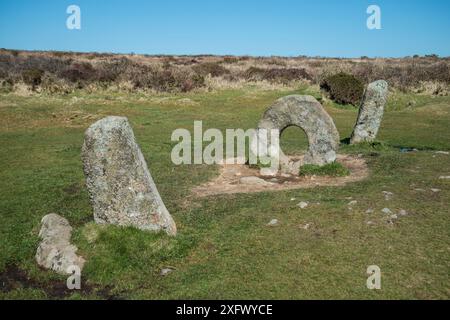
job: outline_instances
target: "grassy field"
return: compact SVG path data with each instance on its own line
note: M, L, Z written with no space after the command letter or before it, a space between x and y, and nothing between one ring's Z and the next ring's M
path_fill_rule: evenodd
M342 187L328 187L268 193L228 195L199 199L191 197L191 188L214 177L218 171L216 166L196 165L173 166L170 159L170 152L175 143L170 141L172 131L177 128L193 129L193 120L203 120L203 128L253 128L267 107L279 97L294 93L306 93L321 97L318 89L303 87L288 91L265 91L250 87L245 89L171 95L144 96L139 94L97 93L88 95L82 92L58 96L33 95L27 97L10 94L0 94L0 263L0 298L143 299L343 299L450 299L450 181L438 178L450 175L450 156L435 151L450 151L450 97L397 94L391 96L379 136L380 144L353 147L343 144L339 152L362 154L370 168L370 178ZM129 118L161 195L178 226L179 234L176 238L125 228L95 225L85 186L80 154L84 131L96 120L108 115L123 115ZM39 268L34 261L41 218L52 211L67 218L74 228L73 240L87 261L82 276L82 291L65 291L65 278ZM342 139L349 138L357 113L355 108L338 106L324 100L327 110L334 119ZM283 134L282 144L286 153L299 153L308 146L301 129L290 128ZM366 270L369 265L379 265L382 273L382 290L366 289ZM389 208L397 215L402 208L409 213L391 222L382 208ZM160 269L173 266L174 271L165 277L160 276ZM301 201L310 202L309 208L301 209L295 205ZM281 222L273 228L266 225L273 218ZM386 201L382 191L393 192L392 198ZM415 152L403 152L408 148L417 148ZM374 213L365 213L371 207Z

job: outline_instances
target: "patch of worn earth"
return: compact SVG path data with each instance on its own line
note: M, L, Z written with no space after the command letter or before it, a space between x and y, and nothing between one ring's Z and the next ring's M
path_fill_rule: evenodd
M192 192L195 197L204 197L221 194L248 193L277 191L307 188L313 188L319 186L341 186L350 183L360 181L368 177L369 171L365 160L355 155L337 155L337 161L350 170L350 175L342 177L320 176L304 176L288 175L279 173L275 176L261 176L258 168L252 168L244 164L221 164L219 176L203 184L193 188ZM267 184L258 183L252 184L242 183L244 177L255 177L265 180ZM293 161L295 157L290 157ZM297 156L294 160L298 160Z

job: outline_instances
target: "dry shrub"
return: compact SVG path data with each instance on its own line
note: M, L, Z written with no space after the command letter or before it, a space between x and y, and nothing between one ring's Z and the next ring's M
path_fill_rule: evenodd
M233 64L239 62L239 58L238 57L230 56L226 56L223 58L223 62L227 64Z
M60 74L62 78L74 83L78 83L81 84L85 82L89 82L97 80L97 72L90 63L86 62L73 62L67 69L63 70Z
M148 67L143 69L138 67L134 70L135 72L131 75L131 79L136 89L150 89L161 92L187 92L200 87L204 86L204 77L187 69L175 68L166 68Z
M243 85L246 81L266 83L263 85L289 86L299 80L308 80L315 84L319 85L328 77L342 72L352 75L366 83L381 79L386 80L393 89L409 92L419 92L438 95L447 94L450 83L450 58L440 58L434 55L426 57L388 58L372 58L348 59L295 57L291 58L280 57L218 56L199 55L195 56L178 56L120 55L97 53L57 52L25 52L14 50L0 49L0 77L2 88L21 88L26 85L38 91L41 87L52 92L60 88L62 92L79 88L117 89L130 87L144 90L171 91L187 91L206 86L205 77L215 78L225 83L235 82Z
M35 88L40 85L42 81L42 77L44 73L44 71L40 69L34 68L33 69L29 69L22 72L22 79L24 83L32 87L32 91L33 90L37 89Z
M255 67L251 67L246 70L244 74L244 78L251 81L257 81L266 80L271 82L286 83L291 81L306 80L310 80L312 79L309 73L305 69L299 68L274 68L266 69Z
M196 73L202 76L205 76L210 75L214 77L218 77L230 73L230 71L218 63L210 62L206 62L194 66L193 69Z

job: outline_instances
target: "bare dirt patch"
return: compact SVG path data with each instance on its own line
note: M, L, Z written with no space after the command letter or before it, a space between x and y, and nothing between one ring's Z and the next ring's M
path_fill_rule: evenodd
M224 164L220 165L220 173L218 177L206 183L196 187L192 191L195 197L203 197L221 194L246 193L265 192L307 188L312 188L318 186L340 186L365 179L369 173L368 168L364 159L353 155L337 155L337 161L350 170L350 175L342 177L320 176L300 176L281 174L274 176L261 176L258 168L252 168L247 165L231 164ZM260 184L252 184L242 183L244 177L255 177L265 180Z

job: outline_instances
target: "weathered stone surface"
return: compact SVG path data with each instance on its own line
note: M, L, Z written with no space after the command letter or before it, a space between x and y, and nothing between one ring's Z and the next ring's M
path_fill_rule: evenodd
M336 161L336 154L339 144L339 134L332 119L317 100L314 97L305 95L291 95L279 99L265 112L258 125L258 132L264 129L268 130L275 129L279 130L280 135L285 128L292 126L297 126L304 130L308 138L309 144L309 148L302 161L292 162L288 158L280 149L280 165L282 172L294 174L298 174L300 166L305 164L324 165ZM257 148L253 145L252 150L255 154L259 154ZM258 133L259 141L262 136ZM270 140L269 133L266 140Z
M268 226L277 226L279 223L280 222L276 219L272 219L267 225Z
M157 231L163 230L170 235L176 235L176 225L161 199L141 151L135 140L132 129L126 117L109 116L96 122L86 131L82 154L87 187L89 192L94 211L95 222L102 224L113 224L121 226L133 226L140 229Z
M56 214L52 213L43 217L41 221L42 225L39 235L42 240L38 247L35 258L38 264L46 269L50 269L62 274L72 274L71 268L74 266L80 267L80 272L84 265L85 261L84 259L76 254L77 247L70 243L72 229L67 220Z
M387 101L388 89L388 85L386 81L382 80L379 80L369 84L365 91L364 96L359 111L358 118L351 137L350 142L352 144L363 142L370 142L375 140L381 123L384 111L384 107Z
M304 209L308 207L308 203L306 202L302 202L304 201L300 202L296 205L300 208L303 209Z

